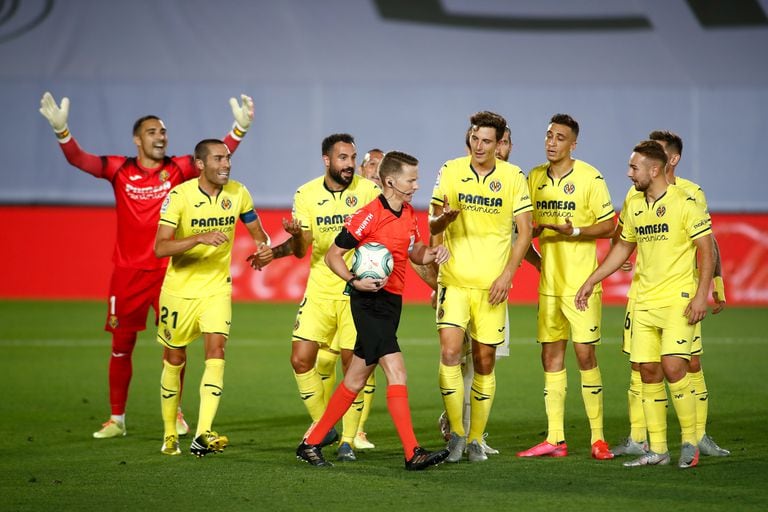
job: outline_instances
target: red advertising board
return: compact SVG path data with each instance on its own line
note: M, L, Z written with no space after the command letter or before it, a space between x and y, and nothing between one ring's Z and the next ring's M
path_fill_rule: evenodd
M0 210L0 223L10 227L0 258L2 277L0 281L0 299L100 299L106 296L112 265L111 260L115 234L115 217L111 207L2 206ZM715 232L720 246L729 305L768 305L768 214L713 214ZM308 272L309 257L300 260L290 257L275 261L262 271L254 271L244 261L254 248L244 229L239 226L232 259L233 298L240 301L281 301L298 302L302 297ZM538 274L525 262L515 277L510 297L512 303L535 303ZM606 303L622 303L632 275L619 271L604 281L604 299ZM277 244L288 237L281 227L281 219L289 217L290 210L260 210L262 221L273 242ZM409 269L404 299L408 301L428 301L430 289ZM602 239L599 243L599 258L604 257L610 246ZM422 235L427 235L426 212L420 212Z

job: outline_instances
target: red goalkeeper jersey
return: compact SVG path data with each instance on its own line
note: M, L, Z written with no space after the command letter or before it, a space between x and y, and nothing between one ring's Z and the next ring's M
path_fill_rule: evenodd
M195 166L192 155L165 157L161 165L152 169L142 167L136 157L116 156L97 156L84 151L73 137L68 141L60 145L70 164L98 178L108 180L112 185L114 193L117 218L117 234L113 260L116 266L148 270L168 267L168 258L158 259L154 253L154 246L161 204L171 189L183 182L199 176L199 172ZM223 141L233 153L240 143L228 134Z

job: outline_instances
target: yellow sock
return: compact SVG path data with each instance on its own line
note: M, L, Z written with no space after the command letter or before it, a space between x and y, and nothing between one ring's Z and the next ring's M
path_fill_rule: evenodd
M163 360L163 370L161 374L161 411L164 427L164 437L170 435L176 435L176 418L179 401L180 379L180 373L184 366L184 363L177 366L172 365L167 361Z
M325 409L323 383L316 369L313 368L307 372L302 374L294 373L297 383L300 396L313 422L319 421Z
M683 378L676 382L668 385L672 396L672 402L680 424L682 442L691 444L695 446L699 443L696 435L696 425L697 421L696 414L696 401L694 397L694 391L691 385L691 379L687 373Z
M344 415L342 419L343 431L342 429L341 443L346 442L352 444L355 436L358 430L360 419L364 406L364 392L362 389L353 401L350 407Z
M364 396L363 397L364 401L363 408L358 425L357 432L365 432L365 424L369 415L376 387L375 370L369 377L363 389Z
M631 370L630 385L628 391L628 411L630 426L630 437L634 442L644 443L647 439L645 413L644 413L642 401L642 382L640 372L636 370Z
M652 451L661 454L668 452L667 441L667 413L668 399L664 382L659 383L643 383L642 386L643 407L647 425L648 440Z
M603 422L603 389L600 368L598 367L588 370L580 371L581 379L582 396L590 426L591 432L591 444L604 439Z
M696 407L696 437L699 442L706 433L706 426L708 414L708 392L704 377L703 370L693 373L689 373L690 381L693 388Z
M547 441L553 445L565 440L564 431L564 423L565 401L567 389L567 371L564 369L558 372L544 372L544 381L545 407L548 420L548 428Z
M470 428L468 438L468 443L477 440L481 445L495 395L496 386L495 373L493 372L488 375L482 375L475 373L470 394L471 405L470 422Z
M322 348L317 352L316 369L322 383L323 391L323 402L325 408L333 392L337 379L337 362L339 358L339 354Z
M212 424L218 408L223 390L223 379L225 362L224 359L211 358L205 361L205 369L201 379L200 390L200 409L197 426L196 437L201 434L212 429Z
M463 380L461 370L461 365L450 366L446 366L441 363L439 365L439 385L445 407L452 431L462 437L466 435L463 425L462 418L462 414L464 398L464 391Z

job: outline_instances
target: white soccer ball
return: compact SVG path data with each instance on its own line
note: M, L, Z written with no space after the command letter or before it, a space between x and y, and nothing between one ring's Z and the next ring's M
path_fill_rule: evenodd
M370 277L376 279L382 279L390 275L393 269L393 257L387 248L382 244L374 242L370 242L360 246L354 251L351 270L357 277L362 278Z

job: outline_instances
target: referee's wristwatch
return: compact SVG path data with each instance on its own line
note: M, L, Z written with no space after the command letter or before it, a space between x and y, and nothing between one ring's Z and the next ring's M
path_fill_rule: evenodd
M354 287L353 282L361 279L360 278L360 277L353 275L353 277L349 279L346 283L346 285L343 293L348 296Z

